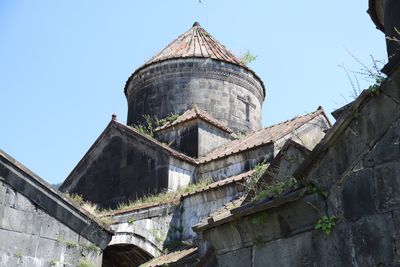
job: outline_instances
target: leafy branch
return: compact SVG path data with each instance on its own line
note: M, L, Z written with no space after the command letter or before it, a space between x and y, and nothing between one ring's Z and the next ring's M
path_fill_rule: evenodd
M255 61L258 56L257 55L253 55L248 49L247 51L239 56L239 60L241 64L246 65L250 64L251 62Z

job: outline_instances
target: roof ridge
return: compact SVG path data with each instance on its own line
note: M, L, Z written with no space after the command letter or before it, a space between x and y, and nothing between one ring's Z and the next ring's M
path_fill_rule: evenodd
M229 127L225 125L217 119L212 116L212 115L200 108L195 104L194 104L192 108L185 111L185 112L178 116L179 117L175 120L167 123L162 126L156 128L155 130L156 132L164 130L179 124L184 123L191 120L195 118L199 118L205 121L226 132L230 134L234 133L233 132ZM195 114L190 114L192 112Z
M128 125L125 125L115 121L115 125L124 127L125 128L137 134L158 145L168 151L174 156L186 161L188 161L194 164L198 164L197 160L191 157L172 148L168 146L163 143L152 137L142 133L133 127Z

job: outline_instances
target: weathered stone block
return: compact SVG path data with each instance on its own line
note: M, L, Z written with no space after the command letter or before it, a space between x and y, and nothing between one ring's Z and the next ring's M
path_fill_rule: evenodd
M244 266L249 266L250 263L251 265L252 258L251 251L251 247L247 247L249 248L244 248L240 249L220 255L217 255L218 266L223 267Z
M385 211L393 209L398 209L400 204L400 160L397 160L380 165L375 168L374 175L376 184L377 200L377 206L380 211Z
M400 108L399 104L395 102L390 98L383 94L379 94L370 96L363 105L356 118L349 126L356 132L359 137L371 147L381 138L390 126L400 115Z
M373 214L375 211L374 190L374 186L373 173L372 169L364 169L354 172L350 173L345 179L342 190L342 202L344 213L344 218L351 220L355 220L362 216L367 215Z
M68 242L77 243L78 239L78 235L74 232L60 223L60 222L56 221L52 218L46 214L45 214L38 218L40 228L38 232L39 234L40 232L40 236L46 238L56 240L63 242Z
M21 266L24 264L24 260L22 256L18 255L2 253L0 251L0 266ZM32 265L30 266L35 266L33 265Z
M36 212L37 210L37 209L26 197L21 194L16 194L15 203L15 207L16 209L28 212Z
M78 244L76 243L69 243L67 244L57 241L40 238L39 241L35 256L36 257L44 259L59 259L59 258L65 249L66 253L77 254L77 249L76 251Z
M283 205L278 208L265 211L249 216L245 218L236 224L241 236L242 243L247 243L254 244L258 242L265 242L280 238L285 238L307 230L311 230L314 228L315 222L319 219L320 215L316 209L324 210L324 204L319 201L313 196L306 196L304 200L296 201L296 202Z
M33 213L15 209L7 206L0 206L0 214L4 215L0 221L0 228L7 229L12 231L25 233L30 234L38 235L40 231L40 227L41 221L37 219L36 215Z
M212 240L212 245L217 252L218 253L223 253L229 251L233 248L237 249L237 248L241 247L242 238L239 232L233 223L228 224L221 226L223 227L214 228L204 233L206 240Z
M316 266L333 266L338 267L347 266L351 266L355 265L355 259L352 254L351 239L351 232L348 224L344 223L340 223L333 228L331 234L327 235L321 231L313 231L314 237L314 246L316 250Z
M304 231L313 229L315 224L320 217L320 212L325 209L325 204L322 198L319 195L316 194L312 195L306 195L301 199L292 203L282 206L276 209L280 230L281 237L287 237Z
M16 232L0 229L0 249L1 253L0 254L5 253L10 254L8 255L27 256L36 257L36 250L38 246L39 242L39 237L34 235Z
M385 134L372 149L369 154L366 155L363 161L364 166L369 167L385 162L393 160L400 159L400 120L396 120L390 127Z
M254 242L267 241L278 239L281 235L281 226L279 222L277 213L265 211L245 218L236 224L241 237L241 242L247 244L253 244ZM234 244L239 246L240 244Z
M400 210L396 210L392 212L391 211L392 215L391 218L389 215L387 216L389 220L392 219L393 221L394 229L393 238L394 236L395 254L395 261L399 263L400 263L400 227L398 227L400 224Z
M384 266L393 263L394 255L394 240L393 238L394 226L390 220L388 220L381 215L375 215L373 216L365 217L351 226L353 238L353 243L356 261L359 266Z
M252 266L315 266L316 260L315 249L313 246L313 237L312 232L307 232L292 237L254 246L253 245L254 253ZM248 264L241 266L249 266Z
M11 188L7 185L6 184L4 191L2 193L4 194L3 203L8 206L13 207L15 203L16 193L16 191Z
M386 81L385 85L382 89L383 93L387 95L393 99L394 101L400 104L400 72L398 71L397 71Z
M355 161L360 160L362 155L366 153L369 149L367 145L360 138L355 132L348 128L338 138L310 173L309 178L321 186L327 188L340 179L346 171L350 170L355 165Z

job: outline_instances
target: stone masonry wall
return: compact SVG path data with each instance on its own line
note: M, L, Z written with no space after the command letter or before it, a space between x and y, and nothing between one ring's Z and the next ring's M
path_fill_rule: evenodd
M127 136L118 129L110 125L95 146L93 150L89 150L89 156L85 157L81 163L76 168L70 175L61 187L60 190L81 195L87 200L103 208L114 208L120 203L129 201L150 193L154 194L168 188L169 154L150 142L144 139L133 136Z
M193 158L197 158L199 153L198 148L198 120L192 120L187 122L177 125L165 130L156 133L157 137L156 138L160 141L181 152Z
M272 160L274 155L274 144L265 144L267 145L260 146L254 149L232 155L211 161L203 164L198 167L197 171L197 175L198 179L210 179L215 181L224 179L231 176L238 175L244 172L251 170L256 164L264 161L268 162Z
M261 125L261 107L265 96L260 80L247 70L235 65L210 59L200 59L190 58L188 59L175 59L153 64L139 71L128 81L126 93L129 108L127 124L131 125L143 120L143 115L147 114L155 117L162 118L167 116L171 113L182 113L196 105L235 131L248 132L259 129ZM246 109L245 101L250 103Z
M243 185L236 183L220 186L220 187L198 192L183 196L180 201L152 206L116 214L112 218L114 222L111 226L115 233L109 246L114 246L132 244L154 257L162 255L163 251L181 245L183 241L195 243L196 236L191 227L196 224L217 210L221 209L224 205L243 194Z
M212 213L222 208L226 204L236 199L240 196L244 194L244 189L242 185L236 184L231 184L233 185L223 187L218 189L210 190L195 194L186 197L182 199L181 221L180 221L182 232L182 240L194 241L197 237L196 233L192 230L192 226L200 222L207 217Z
M97 247L83 237L72 230L56 219L50 216L31 202L24 196L5 183L0 181L0 266L25 267L69 266L73 267L80 266L101 266L102 256L102 251Z
M375 93L364 92L341 116L327 135L296 171L295 176L306 181L313 181L319 189L328 191L329 195L326 199L318 194L303 196L286 203L278 199L265 204L263 209L253 207L243 211L242 215L236 214L232 221L211 228L202 232L203 245L214 246L218 266L398 266L400 262L400 230L398 226L400 222L400 72L399 70ZM316 222L324 215L336 217L336 224L329 235L315 229Z
M201 156L205 155L209 152L232 140L233 138L227 133L209 124L202 121L199 122L199 127L198 132L199 130L198 139L198 152L199 156Z

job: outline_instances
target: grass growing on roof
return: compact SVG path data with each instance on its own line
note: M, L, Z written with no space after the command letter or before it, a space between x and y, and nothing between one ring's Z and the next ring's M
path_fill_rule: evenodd
M152 195L150 195L131 201L127 203L120 203L116 210L132 209L133 208L142 206L147 205L163 203L171 201L177 198L181 195L187 193L191 193L209 185L212 181L208 179L203 179L195 183L187 186L176 191L167 191Z
M82 196L75 194L65 194L66 197L72 200L81 206L85 210L106 224L110 224L114 223L111 216L109 216L109 212L128 209L133 209L145 205L149 205L163 203L173 201L174 199L178 199L181 195L188 193L192 193L196 191L209 185L213 181L210 179L202 179L196 183L191 184L178 190L174 192L170 191L167 191L156 194L150 195L125 203L120 203L116 210L101 210L94 204L84 200Z

